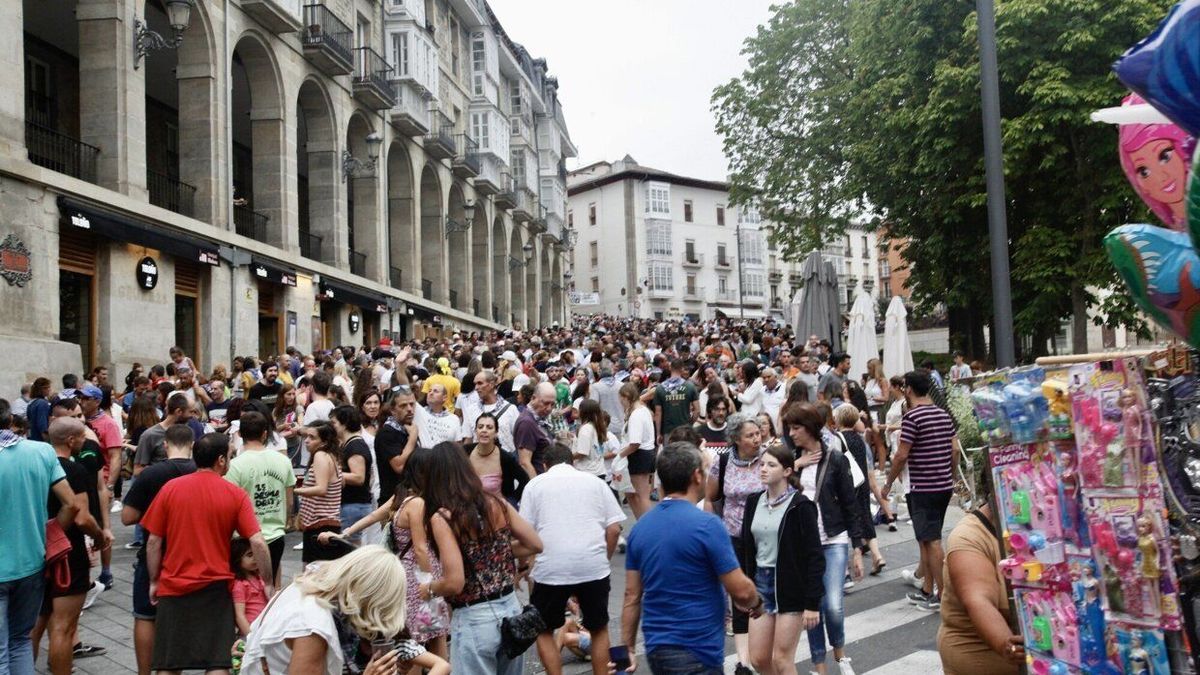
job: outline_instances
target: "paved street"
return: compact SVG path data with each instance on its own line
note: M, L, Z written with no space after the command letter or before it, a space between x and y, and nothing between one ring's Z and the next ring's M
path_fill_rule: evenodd
M850 592L845 600L847 651L858 674L940 673L940 663L936 651L937 616L918 611L903 597L909 588L900 578L901 570L916 567L917 551L910 526L902 523L898 532L892 533L880 527L880 541L888 566L879 577L867 577ZM134 552L125 550L122 545L131 539L132 529L120 526L118 521L115 531L117 538L113 564L115 583L111 590L102 594L93 607L84 612L80 628L81 639L86 643L106 647L108 654L77 661L76 672L82 674L114 674L134 671L136 664L132 647L132 617L129 610ZM613 590L609 601L614 641L618 638L620 609L623 590L623 556L617 555L613 561ZM299 554L289 548L300 539L298 534L291 534L284 562L285 577L291 578L300 571ZM589 666L567 655L565 673L575 675L590 672ZM802 636L797 654L801 674L809 671L807 640ZM535 650L531 649L527 658L526 673L542 673ZM947 518L947 533L963 514L953 506ZM726 672L731 673L736 659L731 656L726 661ZM44 651L38 663L40 673L45 671ZM734 654L733 644L731 638L727 642L727 654Z

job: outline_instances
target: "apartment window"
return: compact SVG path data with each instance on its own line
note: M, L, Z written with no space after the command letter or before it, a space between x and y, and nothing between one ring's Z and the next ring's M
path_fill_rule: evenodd
M686 280L686 294L690 296L694 296L697 294L696 281L696 276L693 274L688 274Z
M760 216L757 209L751 207L743 206L739 208L739 221L745 224L752 224L757 225L760 221Z
M761 265L763 261L763 251L762 240L760 232L756 230L743 230L740 232L741 254L741 262L748 264Z
M716 208L716 221L718 226L725 226L725 207L722 205L718 205Z
M472 58L473 70L476 72L482 72L486 70L486 63L484 39L482 33L476 33L472 41Z
M568 229L572 228L574 227L573 216L573 211L568 211L567 216L567 225Z
M451 35L451 70L453 75L459 75L459 52L460 48L459 37L459 27L458 22L455 18L451 17L449 31Z
M669 223L656 222L647 225L648 252L652 255L671 255L671 228Z
M654 290L673 290L673 271L671 263L650 263L649 268L649 274L650 288Z
M410 70L408 48L408 37L407 33L393 33L391 42L392 50L392 62L395 67L397 76L402 77L409 76Z
M516 81L513 81L510 87L510 101L513 116L519 116L523 113L520 83Z
M357 18L356 47L370 47L370 22L360 15Z
M694 240L687 240L685 243L685 260L690 263L695 263L697 260L695 249L695 244Z
M588 220L590 226L595 226L597 223L597 208L595 203L591 203L588 207Z
M887 259L883 259L879 261L879 275L882 279L886 279L890 277L890 263Z
M670 185L661 183L649 183L647 189L646 212L655 216L669 216L670 212Z
M776 304L778 297L778 284L770 284L770 297L772 305Z
M728 278L725 276L719 276L718 279L718 292L723 294L728 292Z
M763 275L758 273L747 273L744 275L745 283L745 287L744 294L753 297L763 297Z
M488 113L471 113L472 123L472 134L474 138L478 143L480 149L485 150L490 149L490 144L488 122Z
M869 259L870 253L869 251L868 238L866 235L861 235L861 245L862 257L865 259Z
M774 239L771 235L770 230L766 234L767 246L769 251L773 252L777 250L777 245Z
M691 200L684 200L684 218L685 222L693 222L693 204Z
M589 244L590 262L592 268L598 267L598 242L593 241Z
M591 277L591 288L593 293L597 293L600 291L599 278L597 277Z
M525 187L526 183L525 178L525 172L526 166L524 152L519 150L513 150L511 163L514 180L518 187Z
M718 264L722 265L726 265L728 264L725 244L718 244L717 251Z

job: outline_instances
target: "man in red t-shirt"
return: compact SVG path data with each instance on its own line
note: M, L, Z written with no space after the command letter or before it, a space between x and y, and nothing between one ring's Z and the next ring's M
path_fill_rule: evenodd
M192 452L197 472L169 481L153 501L140 523L150 535L145 549L150 581L150 600L157 603L157 626L151 666L155 671L178 672L185 670L229 670L235 626L229 582L234 576L230 567L230 543L235 530L242 538L248 538L269 596L273 596L271 558L246 491L222 478L228 467L228 438L223 434L209 433L196 442Z

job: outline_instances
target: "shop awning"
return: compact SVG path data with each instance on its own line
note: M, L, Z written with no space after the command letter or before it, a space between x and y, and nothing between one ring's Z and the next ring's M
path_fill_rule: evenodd
M435 324L440 324L442 319L441 314L433 310L408 301L407 306L409 315L417 319L429 322Z
M63 220L63 226L89 231L113 240L146 246L181 258L218 267L220 263L217 245L207 240L162 226L99 208L61 195L57 201Z
M388 313L388 305L386 299L382 296L360 288L322 278L319 287L319 291L323 299L341 302L345 304L356 305L368 310L383 313Z
M297 286L297 276L295 271L280 266L270 261L254 256L250 265L250 271L253 278L293 287Z

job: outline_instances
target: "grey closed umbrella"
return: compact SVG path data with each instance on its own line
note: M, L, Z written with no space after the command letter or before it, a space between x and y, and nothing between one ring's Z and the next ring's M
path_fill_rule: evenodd
M839 351L841 342L840 336L841 320L837 294L837 278L832 263L823 259L819 251L813 251L806 257L801 269L802 286L796 314L795 333L797 341L802 343L811 334L830 341L832 350Z

